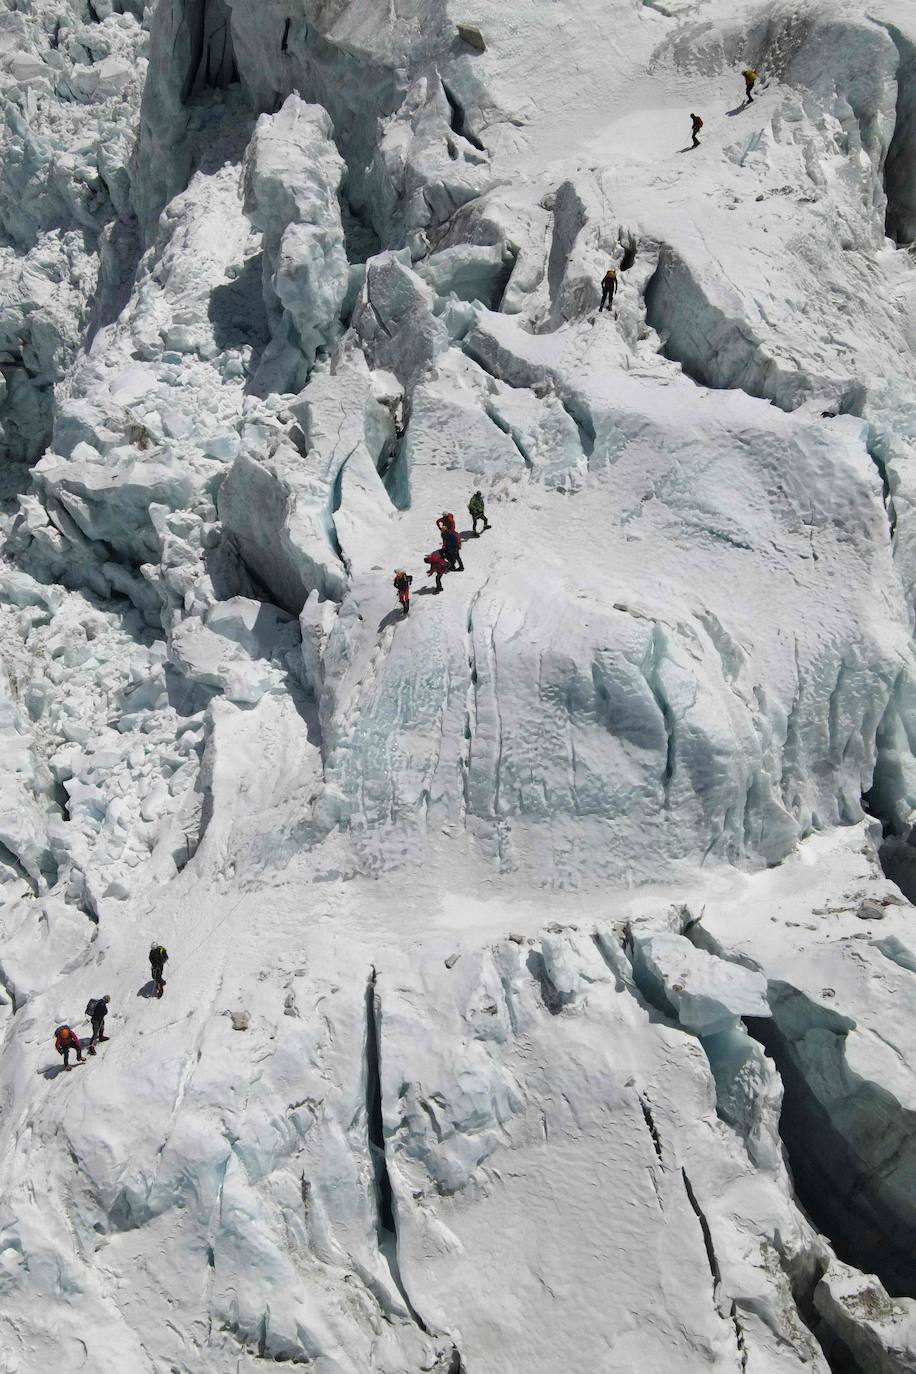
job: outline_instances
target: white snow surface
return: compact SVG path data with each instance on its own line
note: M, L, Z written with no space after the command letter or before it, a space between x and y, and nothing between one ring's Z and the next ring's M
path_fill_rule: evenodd
M0 1374L108 1368L147 1374L255 1374L266 1359L329 1374L543 1374L549 1371L911 1374L916 1365L916 932L905 893L916 893L916 328L916 11L903 0L644 0L4 0L0 19ZM67 1077L53 1049L55 1026L90 1033L83 1007L109 993L108 1042ZM435 595L423 563L443 511L456 513L465 566ZM146 981L151 940L169 949L164 999ZM621 282L612 313L598 313L601 277L613 263ZM409 617L398 610L391 577L402 566L414 575ZM480 488L492 527L472 538L467 501ZM703 115L700 147L690 148L690 111ZM750 104L739 72L761 74Z

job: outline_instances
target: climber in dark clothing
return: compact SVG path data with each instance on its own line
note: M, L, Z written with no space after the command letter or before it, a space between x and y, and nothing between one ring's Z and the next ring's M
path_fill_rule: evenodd
M618 282L616 270L613 268L609 268L601 282L602 297L599 307L599 313L604 309L606 304L608 311L612 310L614 295L616 291Z
M691 113L690 117L692 122L692 147L699 147L699 133L703 126L703 121L701 117L695 113Z
M456 529L445 529L442 535L442 549L452 571L464 571L464 566L460 555L461 537Z
M92 1029L92 1037L88 1049L88 1053L93 1056L96 1054L95 1045L109 1039L104 1033L105 1019L110 1001L110 996L106 995L99 999L91 999L86 1008L86 1015L90 1017Z
M397 592L399 603L405 617L408 615L410 606L410 587L413 577L401 569L395 571L393 583L394 587Z
M168 956L164 946L154 941L150 948L149 956L151 971L151 976L156 988L156 996L161 998L164 992L165 982L163 977L164 965L168 960Z

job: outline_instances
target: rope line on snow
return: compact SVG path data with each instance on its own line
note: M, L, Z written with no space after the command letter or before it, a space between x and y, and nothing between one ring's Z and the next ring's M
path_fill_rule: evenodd
M180 961L172 966L169 973L173 973L185 965L188 961L238 909L246 899L248 895L246 891L239 900L212 928L191 951L186 954Z
M240 898L215 924L199 942L170 970L170 974L184 966L190 959L238 909L247 898L247 890ZM188 1019L193 1015L193 1009L187 1012L184 1016L178 1017L151 1030L141 1030L138 1034L147 1036L158 1033L162 1030Z

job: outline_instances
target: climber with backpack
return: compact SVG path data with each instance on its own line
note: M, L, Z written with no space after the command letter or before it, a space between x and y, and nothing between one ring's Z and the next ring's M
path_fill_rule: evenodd
M448 562L451 571L465 571L460 551L461 545L461 536L455 527L442 532L442 550Z
M151 945L149 955L152 981L155 985L155 992L158 999L163 996L165 981L163 977L164 965L168 958L167 952L162 945L155 941Z
M699 133L703 126L703 119L697 114L691 113L690 117L692 122L692 147L699 147Z
M435 594L442 592L442 576L449 568L443 551L439 549L424 557L424 562L428 565L430 577L434 576L436 580Z
M82 1048L80 1039L68 1025L64 1024L57 1027L55 1031L55 1048L63 1057L65 1071L70 1072L69 1056L71 1051L75 1051L77 1062L83 1063Z
M743 70L741 74L744 77L746 89L746 102L749 103L753 102L753 97L752 92L758 75L755 69L749 68Z
M613 267L609 267L601 282L601 302L599 306L599 313L604 309L606 303L608 311L612 310L614 297L618 283L617 272Z
M407 574L405 570L399 569L395 571L393 584L398 594L398 600L405 617L408 615L410 606L410 586L412 582L412 576Z
M468 511L472 518L472 533L475 537L479 537L477 526L478 521L483 520L483 530L491 529L491 525L485 513L485 506L481 491L477 489L472 496L468 504Z
M110 1001L110 996L106 995L98 999L91 999L87 1005L85 1014L91 1019L92 1036L88 1050L89 1055L95 1056L96 1052L95 1047L97 1043L106 1041L110 1038L104 1034L105 1019Z

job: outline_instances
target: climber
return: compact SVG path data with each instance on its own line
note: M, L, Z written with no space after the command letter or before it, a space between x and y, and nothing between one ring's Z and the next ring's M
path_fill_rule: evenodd
M692 147L699 147L699 140L698 135L703 126L703 121L701 117L695 113L691 113L690 117L692 122Z
M455 531L456 525L454 514L445 512L435 521L438 529L443 536L447 530Z
M108 1041L109 1037L104 1034L105 1019L110 1001L110 996L106 995L98 999L91 999L87 1005L85 1014L90 1017L92 1028L92 1037L87 1052L94 1057L96 1053L95 1046L98 1042Z
M460 553L461 537L456 528L444 530L442 536L442 550L448 562L451 571L465 571Z
M435 576L436 582L436 586L435 590L438 595L442 590L442 576L448 569L448 565L445 557L441 549L435 551L429 555L425 556L424 562L429 566L429 576Z
M164 992L165 982L163 975L164 965L168 959L168 955L163 945L155 941L151 945L149 955L152 979L155 985L157 997L161 998Z
M601 283L601 292L602 290L601 302L599 306L599 313L604 309L606 303L608 311L612 311L613 300L617 287L618 282L617 273L613 267L609 267Z
M468 510L472 518L472 532L475 537L479 537L477 526L478 520L483 520L483 530L491 529L491 525L485 513L484 501L481 491L477 489L468 503Z
M752 91L757 79L757 71L751 68L742 71L742 76L744 77L746 89L746 99L747 103L751 103L753 99Z
M77 1062L83 1063L81 1041L68 1025L60 1025L55 1032L55 1048L63 1057L65 1071L70 1071L69 1057L70 1051L75 1051Z
M407 574L405 570L399 569L395 571L393 584L398 594L398 600L405 617L408 615L410 606L410 586L412 582L412 576Z

